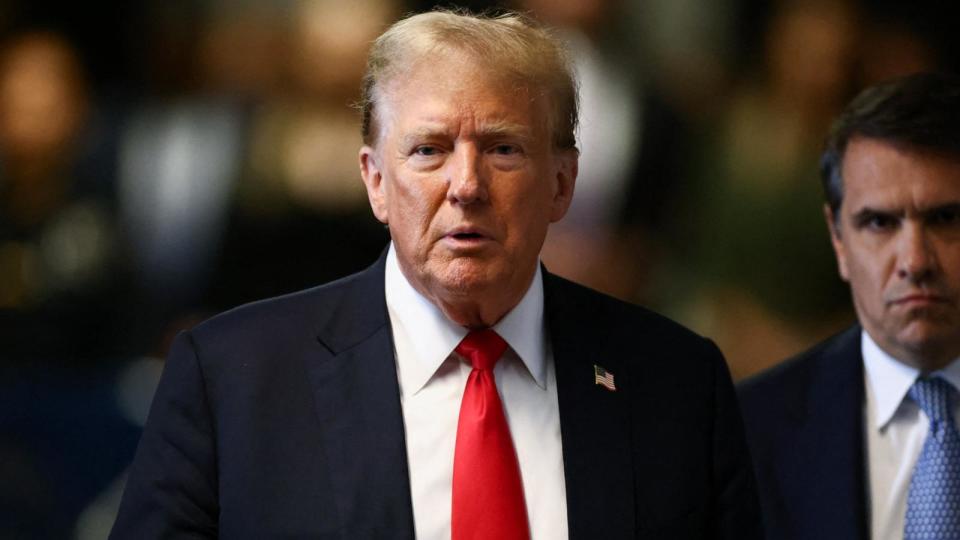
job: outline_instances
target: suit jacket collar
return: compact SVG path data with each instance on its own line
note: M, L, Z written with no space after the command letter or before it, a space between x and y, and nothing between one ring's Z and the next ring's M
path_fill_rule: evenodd
M342 537L351 539L382 538L413 539L414 533L404 432L393 346L384 295L384 256L365 271L322 288L324 309L317 323L317 354L307 365L307 373L313 388L315 406L323 431L323 451L330 465L329 470L337 497Z
M818 531L831 531L824 538L866 539L868 530L864 441L864 389L863 366L860 344L860 327L856 326L844 332L828 343L821 353L813 358L813 365L804 384L794 386L786 401L796 427L796 447L784 450L809 459L785 459L793 465L792 470L780 469L779 473L785 477L781 483L785 490L784 499L795 505L798 526L813 527Z
M328 307L317 322L318 355L307 367L314 392L316 411L324 428L324 451L331 464L330 470L338 493L344 538L363 538L381 535L397 538L413 538L413 521L404 433L393 346L384 293L384 256L365 271L325 287L324 302ZM584 310L573 285L544 271L545 320L555 360L567 498L567 515L570 538L633 538L636 523L633 484L629 411L623 391L611 392L594 383L594 363L617 373L619 367L615 357L598 358L594 345L604 340L603 332Z
M567 515L570 538L634 538L636 523L633 482L629 407L626 402L625 387L612 392L596 384L594 378L594 365L600 365L614 374L626 371L619 369L618 356L599 357L600 345L606 341L605 333L593 319L588 306L581 302L582 295L566 280L544 272L545 316L555 364L561 426L567 500Z
M385 301L384 286L384 278L386 255L385 250L380 258L370 267L364 271L334 282L322 288L326 295L323 299L327 309L320 311L317 323L317 338L332 354L338 354L364 341L389 323Z

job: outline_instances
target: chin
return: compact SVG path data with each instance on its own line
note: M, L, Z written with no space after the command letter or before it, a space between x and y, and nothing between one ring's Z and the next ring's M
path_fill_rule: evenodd
M960 356L960 332L957 328L928 321L923 322L915 322L907 326L899 337L904 346L912 350L920 352L925 355L941 356L945 355L953 357Z
M458 259L450 262L441 263L442 267L434 272L430 272L434 277L432 281L449 294L464 295L482 291L497 282L497 273L491 269L489 263L484 264L479 261L467 259Z
M496 286L497 280L478 272L479 273L456 273L444 276L440 281L442 287L452 294L468 296L473 295L480 294Z

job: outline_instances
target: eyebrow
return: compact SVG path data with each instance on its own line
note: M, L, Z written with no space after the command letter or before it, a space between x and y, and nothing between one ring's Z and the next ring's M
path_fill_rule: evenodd
M903 217L906 213L901 209L896 209L876 208L867 206L862 208L856 212L852 214L852 218L856 221L868 217L880 215L895 217Z
M521 124L503 121L493 121L484 123L478 130L477 137L481 140L486 140L504 137L521 140L527 142L533 139L531 127ZM447 130L440 126L426 126L415 129L401 138L401 147L408 147L430 139L450 136Z
M519 139L528 140L532 138L531 127L526 125L503 121L485 122L478 131L481 138L493 138L505 136Z
M945 212L960 213L960 201L954 202L939 205L928 208L922 209L920 213L924 218L928 218L937 214Z
M400 143L403 148L415 145L426 139L433 139L442 136L446 136L446 130L438 126L439 127L422 127L404 135L401 139Z
M903 218L906 213L903 209L889 209L868 207L864 207L852 215L852 218L855 223L859 223L871 217L878 216L885 216L897 218ZM927 218L942 212L956 212L960 213L960 201L943 204L941 204L922 209L917 213L923 218Z

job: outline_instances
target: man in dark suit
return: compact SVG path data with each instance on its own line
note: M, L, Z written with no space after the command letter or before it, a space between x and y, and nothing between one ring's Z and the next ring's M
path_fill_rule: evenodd
M651 312L609 298L545 272L538 257L549 224L563 217L572 196L577 169L575 84L559 44L543 29L517 15L489 18L437 11L400 20L372 45L363 92L364 143L358 158L374 215L389 227L392 241L385 255L366 271L314 289L237 308L180 335L171 351L130 476L112 538L418 538L741 539L759 536L759 514L736 399L722 356L712 343Z
M951 75L919 74L865 89L848 107L832 128L822 161L822 177L827 198L825 214L841 277L849 283L860 324L739 386L741 401L758 482L768 539L845 539L960 538L960 444L955 421L960 403L955 394L960 382L960 80Z

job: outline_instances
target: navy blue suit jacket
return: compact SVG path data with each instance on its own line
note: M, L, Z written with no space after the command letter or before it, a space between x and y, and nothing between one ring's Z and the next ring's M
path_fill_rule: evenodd
M856 326L773 368L740 384L738 389L751 452L753 456L767 539L774 540L868 540L866 474L863 408L864 404L863 364L860 343L860 327Z
M362 273L304 292L248 305L211 319L178 337L168 360L130 475L111 539L189 538L266 538L408 539L414 536L403 425L393 345L384 294L384 258ZM746 539L759 537L759 516L752 473L733 387L721 355L712 343L659 316L545 273L545 316L556 366L570 537L574 539ZM594 383L594 363L615 374L616 393Z

